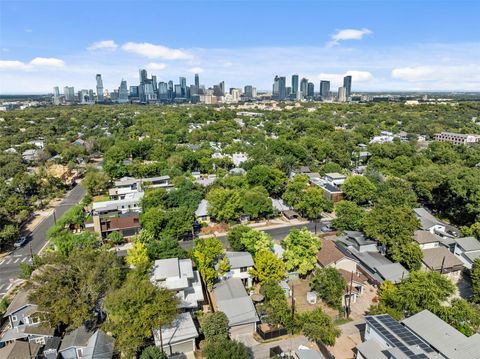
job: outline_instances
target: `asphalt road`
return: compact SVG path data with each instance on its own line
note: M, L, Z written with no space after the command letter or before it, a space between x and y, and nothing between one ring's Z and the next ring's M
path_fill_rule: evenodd
M58 205L53 213L39 224L32 233L32 239L26 244L23 247L16 249L7 256L1 259L0 260L0 298L2 298L10 287L14 280L18 278L19 272L19 264L25 262L31 262L31 254L38 254L47 243L46 234L48 230L54 223L54 218L58 219L69 209L73 206L78 204L86 193L80 185L76 185L72 190L68 192L62 202Z

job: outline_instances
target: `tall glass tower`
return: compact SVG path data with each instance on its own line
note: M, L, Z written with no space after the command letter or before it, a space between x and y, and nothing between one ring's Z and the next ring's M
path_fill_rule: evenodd
M102 102L104 101L103 84L101 74L97 74L96 77L96 85L97 97L97 101Z

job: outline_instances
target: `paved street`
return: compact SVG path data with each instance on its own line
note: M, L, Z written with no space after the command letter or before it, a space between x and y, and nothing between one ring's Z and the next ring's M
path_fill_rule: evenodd
M63 201L56 207L54 212L38 225L32 233L32 239L24 246L15 250L7 256L0 259L0 298L4 296L7 291L11 286L14 280L18 278L20 262L31 262L31 254L38 254L47 243L46 236L47 231L54 223L54 215L58 219L70 208L80 202L85 193L83 189L79 184L67 193Z

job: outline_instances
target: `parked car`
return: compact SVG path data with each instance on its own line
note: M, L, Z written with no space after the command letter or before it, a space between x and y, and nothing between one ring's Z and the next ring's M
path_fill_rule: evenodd
M26 236L21 236L18 240L14 242L14 246L15 248L19 248L25 245L30 239L30 235L24 235Z

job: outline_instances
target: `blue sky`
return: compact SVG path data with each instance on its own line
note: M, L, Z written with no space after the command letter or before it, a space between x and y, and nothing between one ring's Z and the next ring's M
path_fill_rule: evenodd
M353 75L353 88L357 90L480 90L480 28L478 21L480 2L476 1L389 0L375 1L174 1L0 1L0 93L49 93L53 86L75 85L76 90L95 87L95 73L103 73L105 88L117 88L123 77L130 85L138 83L138 69L145 67L160 80L178 80L178 76L186 76L188 82L193 82L193 72L200 72L201 82L208 86L225 79L227 88L253 84L259 89L270 89L273 77L277 74L289 77L294 73L309 78L317 87L321 78L331 80L333 87L339 86L342 77L347 73Z

